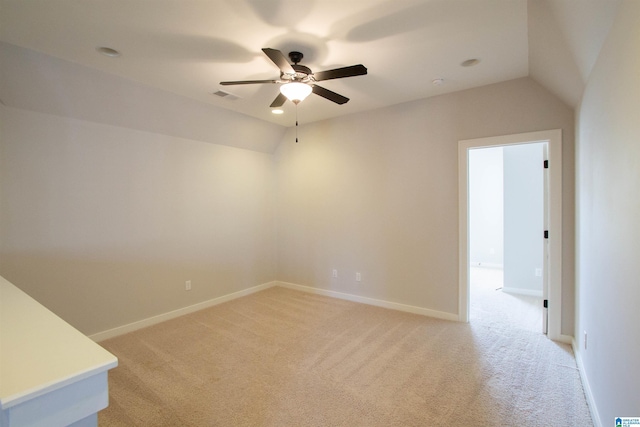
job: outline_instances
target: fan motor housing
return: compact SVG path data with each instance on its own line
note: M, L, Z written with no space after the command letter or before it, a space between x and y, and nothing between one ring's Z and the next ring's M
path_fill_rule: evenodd
M300 81L304 81L308 80L312 73L311 69L305 66L296 64L292 64L291 66L296 73L294 74L289 74L281 73L281 77L283 80Z

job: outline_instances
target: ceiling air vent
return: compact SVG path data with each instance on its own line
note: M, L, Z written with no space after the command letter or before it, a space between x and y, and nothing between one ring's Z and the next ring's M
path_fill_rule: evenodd
M233 94L220 90L216 91L211 93L211 94L216 96L230 100L235 100L239 99L239 97Z

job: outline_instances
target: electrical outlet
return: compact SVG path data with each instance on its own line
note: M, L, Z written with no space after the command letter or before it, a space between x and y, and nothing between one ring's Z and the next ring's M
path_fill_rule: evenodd
M584 345L584 349L587 350L587 333L588 332L584 331L584 340L583 338Z
M357 282L361 282L361 274L360 272L356 272L356 276L355 277Z
M188 279L185 283L185 289L186 291L190 291L191 289L191 281L189 280Z
M337 278L338 277L338 273L337 269L333 269L332 272L332 276L333 278Z

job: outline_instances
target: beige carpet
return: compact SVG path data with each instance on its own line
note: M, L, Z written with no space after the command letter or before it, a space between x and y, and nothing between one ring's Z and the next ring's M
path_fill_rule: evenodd
M470 324L444 321L281 288L271 289L101 343L119 358L120 366L109 373L110 406L99 413L99 426L485 426L588 426L592 425L570 346L555 344L541 334L493 322L484 323L479 319Z
M503 285L503 271L499 269L471 267L470 272L470 294L471 298L470 311L470 321L475 324L480 324L488 328L504 328L526 330L537 333L542 333L543 301L541 297L527 296L507 293L502 291Z

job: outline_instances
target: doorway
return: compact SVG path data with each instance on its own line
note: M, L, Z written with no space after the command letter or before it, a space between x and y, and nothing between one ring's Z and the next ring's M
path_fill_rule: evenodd
M493 147L508 147L521 144L543 143L547 148L545 155L548 168L546 172L547 204L544 209L545 215L545 228L548 238L543 239L544 252L541 269L542 285L542 297L546 302L545 317L547 321L546 328L550 339L561 340L561 286L562 240L561 203L562 199L561 140L561 130L552 130L521 134L459 141L459 277L459 320L468 322L470 311L470 278L471 274L469 196L469 164L470 150Z
M546 333L546 324L543 320L543 285L544 265L543 261L544 245L543 239L545 198L543 161L546 157L547 142L534 142L525 144L470 149L468 153L469 251L470 322L495 328L509 328Z

